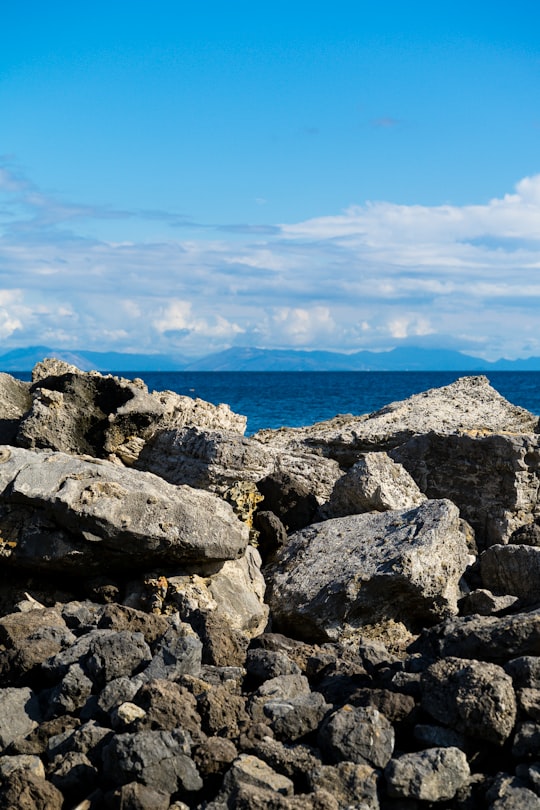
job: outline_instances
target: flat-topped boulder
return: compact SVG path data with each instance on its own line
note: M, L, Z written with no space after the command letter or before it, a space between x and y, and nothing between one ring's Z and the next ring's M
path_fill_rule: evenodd
M68 570L82 574L97 570L106 571L112 567L127 569L157 564L202 563L239 558L244 553L248 540L248 528L237 519L229 505L213 494L185 486L174 486L151 474L125 468L107 461L70 456L66 454L1 446L0 451L0 497L1 553L5 562L41 569Z

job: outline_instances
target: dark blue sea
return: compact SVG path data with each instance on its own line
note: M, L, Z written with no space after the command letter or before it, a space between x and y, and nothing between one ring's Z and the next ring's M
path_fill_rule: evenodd
M203 399L215 404L226 403L236 412L248 416L247 435L264 428L292 427L307 425L341 414L359 415L375 411L389 403L432 388L446 385L466 374L461 372L303 372L140 372L121 376L142 377L151 390L171 390L180 394ZM488 372L487 376L495 389L511 402L540 415L540 372Z

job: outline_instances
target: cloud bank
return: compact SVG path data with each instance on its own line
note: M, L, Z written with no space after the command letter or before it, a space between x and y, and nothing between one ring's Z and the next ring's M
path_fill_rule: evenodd
M459 206L398 205L383 201L351 206L340 213L295 223L270 223L253 227L236 223L198 224L168 212L117 211L104 207L65 202L42 191L6 160L0 164L0 335L3 349L43 343L60 348L160 352L199 355L237 345L254 345L267 348L388 349L403 343L458 348L489 359L540 354L540 337L537 312L540 301L540 175L522 178L512 192L483 204ZM138 237L120 238L128 226ZM156 221L163 230L159 238L154 237ZM110 232L119 234L118 240L110 240Z

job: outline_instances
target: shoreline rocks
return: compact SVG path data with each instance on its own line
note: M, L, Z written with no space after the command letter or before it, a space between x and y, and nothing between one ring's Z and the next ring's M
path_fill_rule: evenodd
M142 382L83 372L56 360L37 364L31 385L0 374L0 786L0 806L16 810L187 810L354 810L448 810L540 808L540 457L537 417L506 402L483 377L468 377L366 415L342 417L309 427L244 435L245 419L229 410L168 392L150 394Z

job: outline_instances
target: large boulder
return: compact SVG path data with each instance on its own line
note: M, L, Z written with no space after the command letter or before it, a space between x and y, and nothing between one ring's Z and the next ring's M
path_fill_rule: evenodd
M502 433L459 433L448 435L438 430L413 438L392 453L392 457L404 466L424 493L430 498L447 497L459 506L462 516L474 527L479 546L507 543L519 528L532 523L539 516L538 493L540 482L540 453L539 436L533 435Z
M267 446L315 452L336 459L344 466L350 466L356 462L360 453L377 450L388 450L404 443L414 436L434 431L447 435L458 433L482 435L492 433L533 433L537 431L539 419L529 412L508 402L492 387L485 376L463 377L449 385L414 395L405 400L392 403L373 413L361 416L342 416L304 428L272 430L264 430L257 433L254 438Z
M86 575L90 572L134 569L156 564L201 563L240 558L248 543L248 529L235 517L231 507L215 495L185 486L176 487L151 474L128 469L110 462L73 457L62 453L38 452L4 446L0 448L0 523L2 527L1 551L5 562L45 570L69 571Z
M31 388L32 402L27 404L27 412L19 426L16 443L27 448L46 448L71 453L84 453L97 457L113 456L131 465L137 458L146 441L159 429L183 427L187 425L197 425L204 428L235 431L242 434L246 425L246 417L235 414L227 405L215 405L168 391L150 393L142 380L136 379L132 381L96 372L84 372L66 363L50 359L38 364L34 369Z
M275 626L294 636L318 640L337 640L342 636L361 632L363 626L387 620L401 621L412 628L456 613L460 579L468 563L467 542L457 508L447 500L427 501L415 509L357 515L330 520L310 526L291 536L288 543L278 554L276 563L266 571L270 583L268 598Z
M30 384L16 379L5 373L0 373L0 444L14 444L21 419L30 408L32 403L30 392Z

